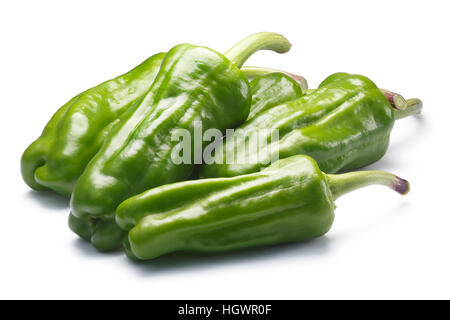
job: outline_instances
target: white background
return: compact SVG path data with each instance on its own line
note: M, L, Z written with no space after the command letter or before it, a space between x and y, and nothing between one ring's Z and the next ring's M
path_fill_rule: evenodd
M396 298L450 298L450 280L449 139L450 9L447 1L192 1L8 1L0 5L1 172L0 254L0 298L147 298L170 299L231 298L235 299ZM411 192L404 198L384 187L372 187L357 191L338 200L335 224L327 235L309 243L284 245L244 251L211 257L178 255L138 264L131 262L121 253L101 254L75 236L67 227L68 203L66 199L49 193L32 192L22 181L19 170L19 160L22 152L38 135L55 110L76 94L105 80L125 72L156 52L165 51L174 45L183 42L205 45L223 52L243 37L258 31L275 31L284 34L293 44L292 50L283 56L268 51L255 54L247 63L284 69L306 76L312 89L331 73L342 71L366 75L381 87L399 92L406 97L418 97L424 100L424 115L399 121L395 125L389 150L384 159L369 167L391 171L411 181Z

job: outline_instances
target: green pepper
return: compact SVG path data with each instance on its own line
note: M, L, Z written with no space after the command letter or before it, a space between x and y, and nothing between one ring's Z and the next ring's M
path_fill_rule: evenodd
M171 159L172 153L179 143L172 138L179 132L187 132L193 156L198 142L194 141L196 126L200 122L203 130L214 128L223 131L228 128L232 128L244 122L249 114L251 95L248 81L240 68L247 58L256 51L266 49L282 53L290 50L290 43L282 36L272 33L259 33L246 38L231 49L224 55L205 47L183 44L174 47L166 55L161 65L160 71L150 89L141 102L124 113L119 122L112 128L99 151L90 162L74 187L71 199L71 215L69 225L73 231L85 238L89 238L96 248L103 251L112 250L120 246L120 230L117 226L112 240L105 240L111 232L116 207L124 200L149 188L186 179L192 174L197 159L191 158L189 163L176 163ZM98 236L99 244L95 240L97 230L103 234ZM109 229L108 233L102 231L104 226ZM204 148L200 142L200 151ZM98 224L103 228L97 229Z
M247 66L242 68L242 71L246 74L247 78L252 79L257 77L261 77L269 75L273 73L281 73L286 75L290 77L296 81L300 86L302 90L303 94L309 94L315 91L317 89L308 89L308 85L306 79L301 76L284 71L271 68L261 67ZM407 102L404 97L397 93L392 92L385 89L379 88L379 89L384 95L388 100L391 105L394 109L402 110L407 107Z
M159 53L149 58L127 73L87 90L73 98L56 112L45 127L40 137L25 150L21 159L21 170L24 181L32 188L36 190L47 190L51 189L65 196L70 196L74 185L88 163L100 148L107 133L118 120L119 115L136 103L149 89L155 78L165 54Z
M246 74L247 78L253 78L250 85L252 96L252 101L249 118L275 105L299 98L307 88L306 80L300 76L272 69L251 67L243 67L242 71ZM116 243L120 241L123 234L121 230L114 228L115 223L114 219L102 219L102 223L98 225L96 219L80 219L71 214L69 217L69 227L82 238L90 242L93 235L96 237L92 241L97 247L102 248L110 243ZM264 73L256 74L255 69L260 71L264 70ZM125 251L128 251L127 247L124 247Z
M276 160L299 154L309 155L315 159L324 172L331 173L359 168L374 162L384 155L388 146L390 133L396 119L420 112L422 104L419 100L410 100L406 109L395 109L396 103L393 98L400 96L390 94L392 105L386 96L372 81L363 76L344 73L336 73L323 81L318 88L309 92L299 99L275 106L255 116L241 126L217 145L211 157L205 160L207 164L200 171L200 177L224 177L241 175L258 171ZM248 141L257 141L263 141L252 148L243 147ZM274 130L279 137L273 135Z
M296 241L304 241L324 235L330 229L334 219L335 199L344 194L360 187L375 184L385 185L402 194L406 194L410 188L408 182L392 174L378 171L362 171L335 175L323 173L313 159L307 156L296 155L276 162L260 172L236 177L207 179L181 182L154 188L124 201L117 209L116 220L120 227L130 232L124 240L125 251L130 257L140 259L152 259L171 252L182 251L217 252Z
M252 102L249 115L247 121L256 115L277 105L300 98L307 89L307 84L305 79L299 76L276 71L258 76L257 76L251 81L250 86L252 94ZM247 71L252 70L256 67L249 68L243 67L242 70L248 78L254 75ZM263 69L266 71L269 69Z

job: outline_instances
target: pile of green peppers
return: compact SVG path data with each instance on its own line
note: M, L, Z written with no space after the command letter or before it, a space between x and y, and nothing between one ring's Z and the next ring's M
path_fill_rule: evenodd
M129 258L140 260L151 259L173 252L217 252L296 241L305 241L328 233L334 220L335 200L343 194L368 185L378 184L387 186L401 194L408 193L410 183L392 174L381 171L354 171L380 159L386 152L395 120L421 113L422 103L419 99L404 99L401 95L379 88L366 76L338 72L329 76L315 89L309 89L305 78L292 73L264 67L243 67L245 61L258 50L269 50L285 54L292 45L282 35L263 31L245 38L223 54L206 47L182 43L163 53L155 54L127 73L78 94L57 110L44 128L42 134L24 152L21 159L21 171L24 182L34 190L55 192L70 198L69 228L102 252L122 248ZM180 142L173 138L181 132L187 137L188 152L181 163L173 160L172 156ZM203 131L214 130L217 138L211 143L196 135L199 123Z

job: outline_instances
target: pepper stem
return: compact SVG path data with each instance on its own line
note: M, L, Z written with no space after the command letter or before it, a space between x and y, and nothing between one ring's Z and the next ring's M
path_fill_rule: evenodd
M363 187L371 185L384 185L403 195L408 194L410 186L408 181L388 172L378 171L355 171L357 172L352 172L340 174L331 174L327 175L330 189L335 200L344 194Z
M388 100L392 107L397 110L402 110L406 108L407 107L407 103L405 99L399 94L383 89L379 89L385 96Z
M225 54L226 57L235 63L236 66L240 68L251 55L260 50L271 50L280 53L284 53L289 51L291 47L290 42L286 38L279 34L271 32L259 32L261 33L256 33L242 40L235 45L229 50Z
M409 116L414 115L421 113L422 108L423 104L421 100L416 98L412 98L407 100L407 105L405 109L401 110L394 110L394 115L396 120L404 118Z
M302 90L302 92L306 91L308 89L308 85L306 79L303 77L295 74L280 70L271 68L258 67L252 66L246 66L241 68L241 69L248 79L249 78L253 78L264 75L277 72L278 73L282 73L290 77L298 83Z

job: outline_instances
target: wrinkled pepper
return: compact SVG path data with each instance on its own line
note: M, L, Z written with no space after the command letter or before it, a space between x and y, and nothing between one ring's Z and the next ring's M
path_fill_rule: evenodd
M396 119L421 112L422 102L417 99L411 99L403 109L395 109L396 103L393 98L401 96L383 92L370 80L363 76L344 73L336 73L324 80L317 89L310 91L299 99L278 105L258 114L242 125L218 144L206 164L200 171L200 177L223 177L236 176L259 171L274 161L298 154L309 155L317 161L319 166L324 172L333 173L359 168L374 162L381 158L387 150L390 133ZM263 142L251 148L242 147L255 136ZM268 128L276 131L279 135L274 137Z
M342 195L355 189L374 184L385 185L402 194L406 194L410 188L408 182L392 174L379 171L362 171L335 175L323 173L313 159L307 156L296 155L276 162L260 172L236 177L220 178L186 181L158 187L150 190L126 200L117 208L116 221L121 228L129 231L128 237L124 239L124 248L129 257L137 259L152 259L168 253L182 251L218 252L258 246L262 246L297 241L304 241L324 235L330 229L334 219L335 199Z
M264 68L264 72L259 75L255 74L253 66L249 69L243 66L242 70L247 77L253 78L250 84L252 99L249 118L273 106L301 97L307 88L306 80L300 76L272 69ZM117 243L121 241L123 233L120 229L116 228L114 219L108 219L104 218L97 224L95 219L80 219L71 214L69 217L69 225L71 230L87 241L90 241L100 248L107 247L112 243Z
M71 215L69 219L69 225L73 231L85 239L89 239L96 248L103 251L112 250L120 246L120 230L114 223L115 209L123 200L153 187L186 179L192 174L195 162L176 164L171 159L171 153L178 143L172 137L181 130L187 131L191 140L192 156L196 143L193 138L196 123L201 123L203 130L214 128L223 131L227 128L233 128L245 121L248 116L251 102L251 94L248 81L243 72L239 69L249 56L259 50L272 50L282 53L290 50L290 43L282 36L272 33L258 33L241 41L224 55L205 47L183 44L174 47L166 54L156 78L149 91L140 102L121 116L119 122L111 129L99 151L89 163L74 187L71 199Z
M252 101L249 114L247 121L256 115L277 105L300 98L307 89L307 85L305 79L299 76L275 71L275 72L270 73L255 77L250 83L250 85L252 96ZM248 78L249 76L245 67L241 68Z
M143 97L149 90L158 72L165 53L158 53L149 58L127 73L89 89L71 99L56 112L45 127L40 137L31 144L24 152L21 159L21 170L24 181L32 188L36 190L53 190L65 196L70 196L74 185L88 163L100 148L107 133L113 125L117 122L120 115Z

